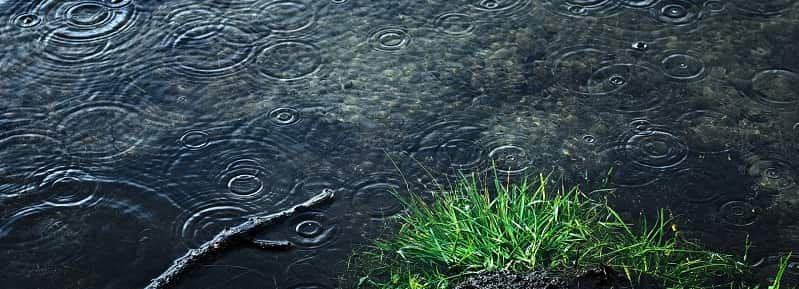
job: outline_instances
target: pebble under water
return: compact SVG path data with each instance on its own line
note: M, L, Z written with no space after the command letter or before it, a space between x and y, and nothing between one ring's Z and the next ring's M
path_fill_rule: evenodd
M775 272L781 253L799 252L799 5L797 0L372 0L0 0L0 289L109 289L142 288L179 256L251 216L280 211L329 188L336 192L336 200L323 208L295 215L263 232L263 238L291 241L293 250L268 252L243 245L190 270L176 288L254 288L310 289L335 288L352 249L384 233L387 222L403 210L389 190L428 192L434 179L456 178L459 172L490 171L492 162L503 176L521 176L542 171L563 175L566 183L595 187L602 184L612 167L609 183L618 190L612 205L630 220L666 207L677 215L681 232L715 250L742 255L749 239L748 256L763 279ZM799 285L799 258L796 254L782 282Z

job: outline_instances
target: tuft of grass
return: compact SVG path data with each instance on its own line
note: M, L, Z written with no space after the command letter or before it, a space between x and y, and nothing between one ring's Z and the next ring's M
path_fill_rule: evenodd
M607 203L581 191L578 187L567 188L553 183L548 176L542 175L516 183L504 183L495 176L490 184L473 175L465 176L449 188L436 193L436 200L430 203L418 196L403 199L408 212L397 220L401 225L398 233L391 238L377 241L371 249L361 252L355 260L363 275L358 281L359 288L446 288L465 275L489 271L507 271L521 273L537 270L559 270L606 265L625 273L633 283L644 273L658 281L666 288L691 288L708 287L709 279L740 274L744 266L731 256L707 251L681 238L679 231L665 211L660 211L657 219L651 223L644 222L636 226L628 224Z

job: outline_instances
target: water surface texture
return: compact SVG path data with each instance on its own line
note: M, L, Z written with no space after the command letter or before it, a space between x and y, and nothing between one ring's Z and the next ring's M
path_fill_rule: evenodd
M434 180L457 176L457 171L487 171L493 162L504 177L545 171L563 175L566 182L591 187L601 184L612 168L609 184L617 190L614 205L630 219L668 207L679 219L681 233L716 250L742 255L749 235L749 257L764 276L773 272L780 253L799 250L799 5L796 0L285 0L62 0L0 0L0 289L110 289L141 288L170 265L173 259L247 217L286 209L329 187L338 193L335 202L321 209L297 215L264 231L263 238L292 241L294 250L270 252L242 246L191 270L177 288L334 288L353 246L375 238L402 209L389 190L426 192ZM799 282L799 258L789 267L785 282Z

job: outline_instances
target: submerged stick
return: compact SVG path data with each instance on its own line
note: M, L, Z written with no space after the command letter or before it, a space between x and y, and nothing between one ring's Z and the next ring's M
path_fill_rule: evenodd
M300 211L314 207L333 199L334 195L333 191L329 189L324 189L321 193L300 204L294 206L283 211L264 216L251 217L247 221L236 226L224 229L211 240L206 242L196 249L190 249L186 254L175 260L171 266L147 285L144 289L161 289L166 288L175 282L181 274L186 272L190 267L207 257L228 247L235 242L248 242L260 248L269 249L282 249L289 248L293 245L287 241L278 241L258 240L249 236L258 230L263 228Z

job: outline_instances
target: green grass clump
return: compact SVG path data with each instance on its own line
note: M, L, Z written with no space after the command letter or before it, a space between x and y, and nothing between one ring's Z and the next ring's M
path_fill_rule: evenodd
M465 275L488 271L504 270L521 273L542 269L556 270L603 265L610 266L625 273L634 282L640 277L642 272L660 282L667 288L705 288L710 278L741 273L742 265L731 256L709 252L683 239L669 217L662 211L654 223L645 223L633 226L623 221L619 214L603 201L596 200L579 189L553 185L548 177L540 175L534 180L512 184L504 183L495 177L491 189L475 176L464 177L450 188L436 193L436 201L431 204L416 196L404 201L409 212L399 218L400 230L392 239L378 241L372 249L360 253L356 261L362 269L358 285L367 288L445 288Z

